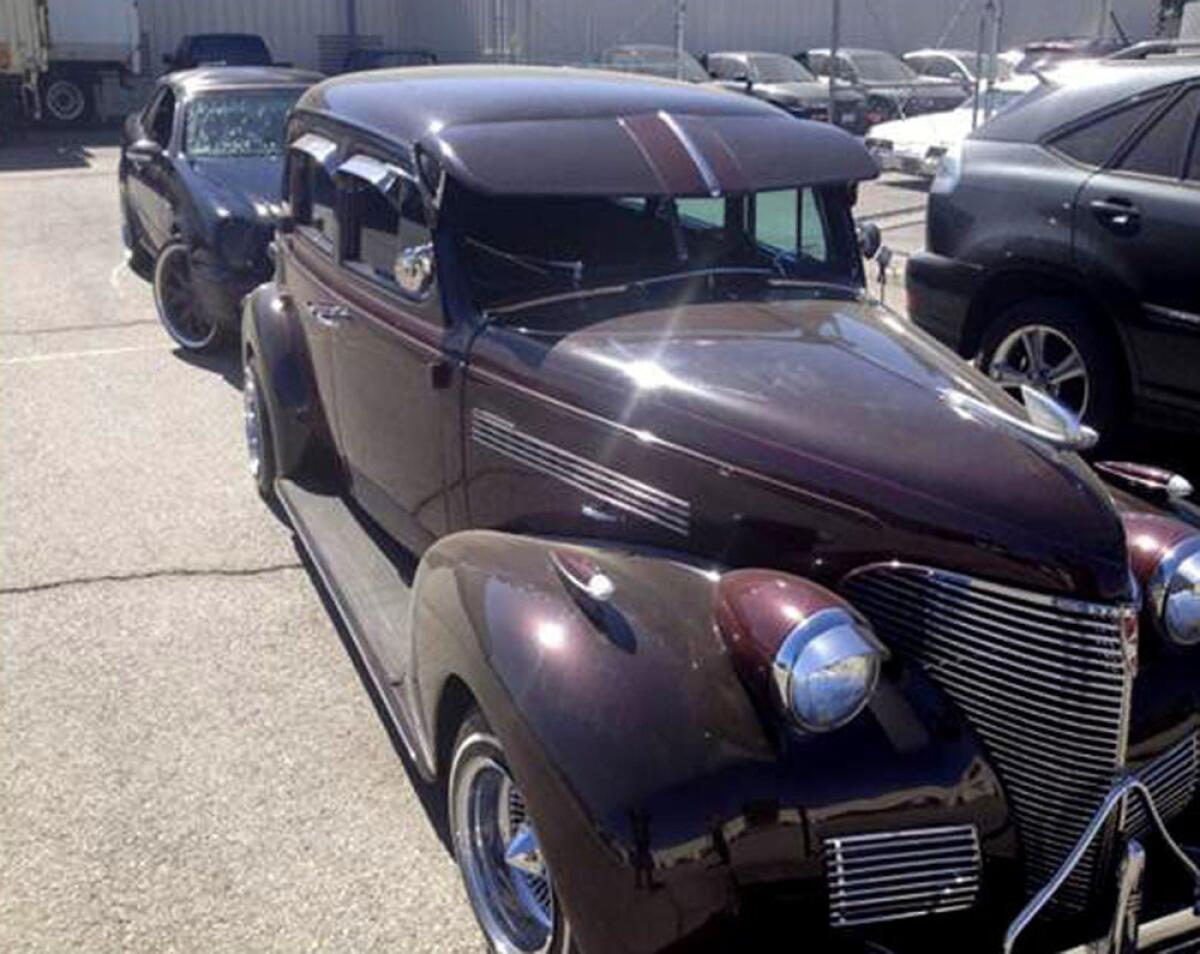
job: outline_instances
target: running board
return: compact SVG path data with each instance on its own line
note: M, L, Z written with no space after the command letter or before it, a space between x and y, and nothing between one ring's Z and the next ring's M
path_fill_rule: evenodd
M276 493L290 519L291 525L317 572L357 650L361 662L411 760L425 772L428 768L427 760L422 757L404 694L411 661L410 619L411 589L405 562L392 556L380 532L370 529L341 495L311 489L293 480L279 478L276 483Z

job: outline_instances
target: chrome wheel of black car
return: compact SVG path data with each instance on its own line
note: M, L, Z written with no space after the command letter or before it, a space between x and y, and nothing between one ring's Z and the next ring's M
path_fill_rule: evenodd
M1091 387L1087 368L1080 350L1069 337L1055 328L1042 324L1028 324L1015 329L1000 342L992 357L986 373L1019 400L1022 384L1048 393L1082 419L1088 410Z
M468 720L460 733L450 774L449 807L455 852L470 902L492 950L500 954L546 954L569 950L566 926L557 912L553 890L533 822L505 762L502 748L477 713Z
M211 347L218 337L219 324L205 313L195 294L189 252L182 243L174 243L162 249L156 261L154 276L154 290L157 313L167 332L178 344L189 350L199 351Z

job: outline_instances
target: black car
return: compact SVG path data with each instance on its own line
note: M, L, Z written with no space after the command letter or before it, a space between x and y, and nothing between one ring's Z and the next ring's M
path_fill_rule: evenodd
M720 85L755 96L801 118L823 120L829 120L830 97L828 87L794 59L780 54L760 52L722 52L708 53L703 61L710 74ZM838 125L856 132L864 132L866 128L866 97L858 91L847 88L836 91L836 110L832 120Z
M903 61L889 52L877 50L849 48L839 50L837 56L837 80L862 93L867 98L867 126L893 119L952 109L962 104L966 98L966 93L960 84L952 80L921 76ZM831 71L829 50L815 49L797 54L795 58L818 76L829 78Z
M163 55L163 62L172 71L184 70L206 65L247 66L269 66L273 64L272 56L263 38L256 34L228 33L189 34L182 37L174 53Z
M1023 384L1046 390L1110 438L1128 422L1130 406L1159 423L1200 421L1200 285L1196 272L1196 243L1200 228L1200 150L1196 144L1200 99L1200 58L1177 56L1147 62L1106 61L1048 80L1016 108L999 115L965 142L959 155L947 156L928 203L927 252L911 258L908 270L909 311L917 323L969 357L1015 394Z
M410 49L368 48L351 49L345 57L341 72L355 72L378 69L436 65L439 59L432 50L417 48Z
M243 295L271 274L267 248L281 191L284 119L302 91L322 77L316 73L276 68L212 67L172 74L159 81L145 109L128 117L124 127L119 173L125 239L134 267L145 272L152 268L156 306L166 330L184 349L201 350L218 346L227 327L236 327L237 305Z

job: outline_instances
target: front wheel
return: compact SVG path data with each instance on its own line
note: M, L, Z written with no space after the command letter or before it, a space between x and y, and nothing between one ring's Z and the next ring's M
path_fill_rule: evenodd
M1022 384L1048 394L1103 436L1119 426L1124 384L1119 360L1105 334L1074 300L1057 298L1040 298L1017 304L1004 312L985 332L979 357L982 370L1019 401Z
M172 242L161 249L155 263L153 286L157 313L166 331L184 349L198 352L215 350L221 343L221 325L203 306L196 293L189 249L182 242Z
M457 736L448 787L448 804L455 855L462 874L468 897L492 954L567 954L572 948L569 929L556 898L532 818L508 768L503 749L478 710L468 715Z

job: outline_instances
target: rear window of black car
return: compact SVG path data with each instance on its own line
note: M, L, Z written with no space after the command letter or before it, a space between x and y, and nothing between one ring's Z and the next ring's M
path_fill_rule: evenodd
M1161 105L1162 96L1154 96L1131 102L1094 118L1090 118L1053 138L1050 143L1056 149L1071 158L1086 165L1096 167L1104 166L1137 128Z

